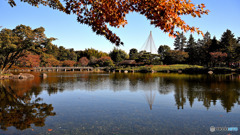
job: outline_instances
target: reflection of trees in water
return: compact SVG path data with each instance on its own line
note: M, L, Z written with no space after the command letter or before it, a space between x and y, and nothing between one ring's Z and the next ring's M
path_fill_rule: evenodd
M186 104L186 97L185 88L186 90L185 86L185 82L181 80L175 80L175 95L174 93L176 103L178 110L181 106L182 110L184 107L185 102Z
M194 99L196 99L203 102L203 104L207 109L210 108L211 104L216 105L217 100L220 100L223 107L229 113L234 106L234 104L239 102L239 95L240 97L239 90L240 86L239 79L237 79L237 77L232 75L228 76L218 75L214 75L216 76L206 76L199 79L194 78L182 79L176 79L172 81L174 83L175 87L175 98L177 106L183 108L187 98L189 101L190 106L192 106L194 101Z
M158 90L160 94L165 94L163 95L170 93L172 90L173 92L173 84L171 80L172 79L164 78L160 77L159 79L159 83Z
M84 72L82 73L77 73L71 72L65 73L59 72L61 73L54 72L50 73L49 72L48 78L44 79L43 84L42 84L45 90L46 89L50 95L59 91L61 92L65 90L73 90L77 89L84 90L93 91L99 89L100 89L106 86L105 83L109 80L109 76L108 74L102 75L104 74L92 73L92 74Z
M49 116L54 116L53 108L51 104L41 103L38 102L41 101L41 98L37 98L37 95L34 94L38 93L39 95L39 89L41 92L41 89L37 83L33 83L35 82L30 80L25 80L25 82L19 82L15 81L14 85L9 85L12 84L11 80L10 82L2 81L0 84L0 128L4 130L7 130L7 128L13 126L17 128L18 129L23 130L29 128L31 128L31 124L34 124L36 126L41 126L41 127L45 125L45 119ZM22 90L22 86L23 84L26 89Z
M217 101L220 101L224 109L229 113L233 107L235 103L239 103L240 87L240 79L239 75L193 75L179 74L149 73L145 74L137 73L130 73L126 74L122 73L109 74L105 73L80 73L68 72L66 73L48 73L49 77L44 80L42 86L51 94L66 90L73 90L75 89L92 91L99 90L107 90L105 89L116 91L127 90L134 91L141 90L149 92L150 88L154 91L158 90L160 94L167 94L173 91L177 108L183 108L188 100L191 107L192 107L195 100L201 101L206 108L210 108L212 104L215 105ZM40 90L35 91L36 95L37 95L42 91ZM22 90L23 92L25 87L28 88L29 86L22 86ZM38 83L34 82L35 84L42 83L39 80ZM25 82L24 85L28 85ZM37 89L38 87L34 88Z

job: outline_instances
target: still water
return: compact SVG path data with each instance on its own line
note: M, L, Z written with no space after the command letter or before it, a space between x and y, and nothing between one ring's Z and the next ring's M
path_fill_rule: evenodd
M220 131L210 132L210 127L235 127L240 128L240 75L196 75L156 73L152 74L128 73L129 74L117 73L113 74L101 73L65 72L60 73L48 72L48 78L44 79L39 78L40 73L33 73L36 77L31 80L0 80L0 134L57 134L121 134L139 134L150 135L154 134L181 135L207 134L214 135L221 134L225 135L230 134L240 134L240 131L231 132L227 131Z

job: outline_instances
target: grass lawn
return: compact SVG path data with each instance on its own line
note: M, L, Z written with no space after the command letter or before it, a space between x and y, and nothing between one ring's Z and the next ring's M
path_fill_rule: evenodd
M131 67L119 68L116 70L136 70L134 71L147 70L162 71L167 71L167 70L171 71L176 70L181 70L189 68L203 68L203 66L196 65L180 64L176 64L172 65L147 65L143 66Z

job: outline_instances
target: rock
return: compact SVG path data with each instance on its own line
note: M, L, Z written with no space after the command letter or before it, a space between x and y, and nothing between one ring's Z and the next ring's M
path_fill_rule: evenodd
M20 74L19 79L27 79L29 77L22 75L21 76Z
M125 70L124 73L128 73L128 70Z
M213 74L213 71L208 71L208 74Z
M22 73L18 74L23 77L21 78L34 78L34 75L27 73Z
M12 79L19 79L20 75L12 75Z
M45 73L43 73L39 76L43 78L47 78L47 74Z
M178 70L178 73L182 73L182 70Z

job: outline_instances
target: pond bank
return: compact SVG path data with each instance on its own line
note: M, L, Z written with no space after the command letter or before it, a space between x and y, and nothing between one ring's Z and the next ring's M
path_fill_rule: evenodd
M34 78L34 75L27 73L21 73L17 75L15 75L11 73L7 74L0 75L0 80L7 79L25 79Z
M153 72L152 73L158 72L165 73L176 73L193 74L213 74L211 73L218 74L223 74L236 73L240 73L240 71L239 69L223 68L222 67L218 68L176 68L170 69L172 68L158 69L150 67L144 67L138 68L134 67L132 68L128 68L110 69L106 69L106 71L113 72L127 73L132 72L149 73Z

